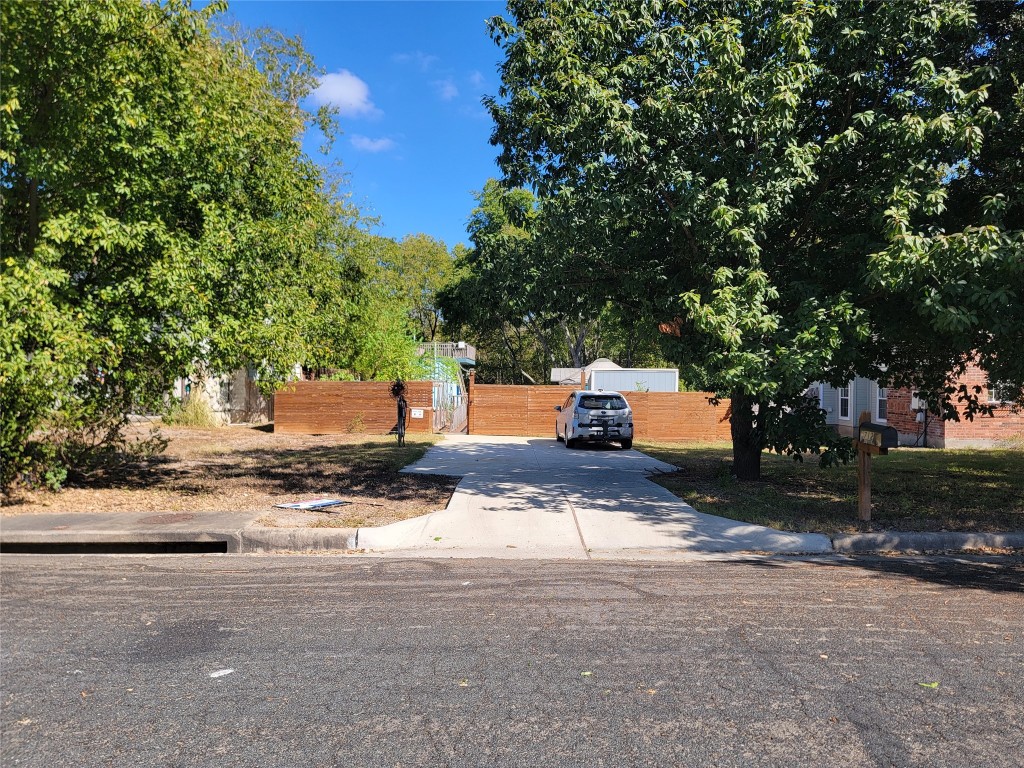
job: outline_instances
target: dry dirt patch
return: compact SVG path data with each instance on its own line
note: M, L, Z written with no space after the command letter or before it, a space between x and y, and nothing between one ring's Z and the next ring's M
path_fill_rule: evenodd
M60 512L173 512L224 511L266 512L260 519L265 525L350 527L383 525L444 508L458 479L438 476L401 475L397 470L421 457L439 437L411 435L405 448L398 447L394 437L359 435L331 435L315 436L274 434L269 427L233 426L214 429L162 427L161 432L170 442L163 454L86 480L59 492L19 490L7 501L2 510L4 515ZM352 501L332 512L301 513L273 508L273 504L329 496Z

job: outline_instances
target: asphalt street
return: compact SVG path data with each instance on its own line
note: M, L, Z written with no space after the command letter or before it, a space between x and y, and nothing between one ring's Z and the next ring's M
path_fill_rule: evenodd
M1019 558L945 559L881 558L660 563L448 560L407 561L330 556L4 556L2 560L2 690L0 763L10 766L1021 766L1024 752L1024 564Z

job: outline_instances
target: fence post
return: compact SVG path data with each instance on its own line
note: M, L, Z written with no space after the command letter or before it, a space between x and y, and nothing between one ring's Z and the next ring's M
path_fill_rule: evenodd
M468 379L467 392L467 410L466 414L467 422L467 427L466 429L467 435L473 434L473 389L475 382L475 370L470 370Z
M581 389L586 389L586 370L581 368L580 380L581 378Z
M860 442L859 435L859 425L863 423L870 423L870 411L862 411L858 420L858 436L855 444L857 448L858 518L862 521L870 521L871 517L871 455L865 445Z

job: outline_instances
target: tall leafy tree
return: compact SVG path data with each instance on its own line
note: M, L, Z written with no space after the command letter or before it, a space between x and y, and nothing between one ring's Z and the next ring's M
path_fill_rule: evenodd
M395 253L399 245L393 240L358 230L352 244L336 262L344 265L347 271L342 274L326 271L316 289L325 310L317 321L318 337L310 344L305 366L318 375L367 380L418 379L423 373L417 352L417 337L422 328L413 301L431 302L432 298L426 293L409 286L406 278L394 269Z
M0 250L2 254L0 360L2 483L5 487L48 446L63 451L66 463L84 442L115 443L131 410L156 406L174 378L192 371L197 360L216 372L249 363L268 384L280 379L307 355L309 325L335 304L313 290L323 272L342 278L347 267L337 258L356 223L353 212L340 202L323 172L301 149L301 137L311 121L329 129L329 114L310 115L297 106L317 78L313 62L296 41L264 33L247 39L216 33L211 22L222 2L194 11L186 0L157 3L117 0L35 2L14 0L0 5L3 56L0 66Z
M399 241L389 241L389 246L381 252L382 279L387 283L387 288L394 297L406 305L419 337L426 341L433 341L439 332L442 318L437 303L437 295L450 281L454 268L454 260L444 242L420 233L408 235Z
M950 327L970 333L980 325L985 330L973 339L978 359L993 381L1004 382L1003 391L1017 390L1017 397L1024 403L1024 353L1024 213L1024 75L1024 1L975 3L979 39L970 51L969 62L987 68L991 83L987 104L1000 118L988 126L979 152L953 172L942 222L945 232L966 234L933 238L929 263L942 266L943 274L931 276L928 288L919 294L921 307Z
M468 337L481 347L480 379L485 380L544 382L551 367L581 367L601 356L613 356L629 364L654 357L658 348L649 322L646 329L637 328L636 316L608 304L607 285L615 281L605 262L579 245L559 240L560 229L532 193L525 189L505 190L496 180L489 180L477 196L478 204L470 216L468 229L473 246L458 259L456 278L440 297L446 326Z
M892 384L929 382L939 400L954 397L935 383L990 339L1006 337L1020 299L1020 240L997 221L998 201L982 204L980 213L953 232L945 230L950 180L969 173L998 114L987 105L993 73L977 56L980 30L970 4L953 0L920 0L908 3L743 1L717 3L511 0L509 19L492 19L493 35L506 53L499 96L490 103L503 168L511 184L530 184L559 212L559 237L603 255L621 278L609 294L625 297L677 339L677 354L716 392L730 397L735 473L745 480L759 477L762 448L793 452L822 450L825 462L844 457L847 447L834 441L817 411L801 395L812 380L846 381L857 372Z

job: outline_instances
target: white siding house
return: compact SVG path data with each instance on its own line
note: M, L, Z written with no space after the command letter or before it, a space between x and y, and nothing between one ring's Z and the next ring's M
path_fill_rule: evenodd
M836 427L837 431L848 436L855 436L858 416L864 411L868 411L872 422L886 425L888 418L888 391L873 380L857 377L844 387L836 387L823 383L817 383L809 389L808 394L813 397L816 389L820 407L826 411L826 422Z

